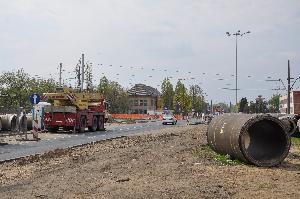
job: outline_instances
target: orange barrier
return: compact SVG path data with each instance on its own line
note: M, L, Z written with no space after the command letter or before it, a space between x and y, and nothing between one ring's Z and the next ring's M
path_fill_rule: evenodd
M162 115L156 115L140 114L111 114L113 118L118 119L161 119L162 121ZM177 119L178 120L182 120L182 116L180 115L174 115Z
M121 119L150 119L150 115L144 114L112 114L113 119L114 118Z
M178 114L177 114L175 115L174 115L177 120L182 120L183 118L183 116Z

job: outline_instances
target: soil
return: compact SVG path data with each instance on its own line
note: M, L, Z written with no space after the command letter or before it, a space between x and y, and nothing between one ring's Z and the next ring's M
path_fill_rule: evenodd
M59 150L42 155L29 157L25 159L2 163L0 167L0 198L300 198L300 146L299 142L293 145L289 155L280 166L272 168L261 168L245 164L237 163L227 164L215 158L207 145L205 133L207 125L190 126L180 126L149 132L145 135L135 136L110 140L71 149Z

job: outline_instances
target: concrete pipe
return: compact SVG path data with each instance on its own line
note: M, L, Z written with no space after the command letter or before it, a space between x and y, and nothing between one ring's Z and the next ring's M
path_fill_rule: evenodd
M293 118L287 117L282 117L280 118L279 118L284 124L285 125L290 136L294 134L297 130L297 126L296 122Z
M291 142L290 137L284 124L277 118L270 115L234 114L225 114L214 118L208 127L207 138L208 143L213 150L221 154L227 154L234 158L259 166L269 167L279 165L288 154Z
M28 114L26 115L27 119L27 130L32 130L32 114Z
M2 126L3 130L8 130L15 131L17 126L17 119L16 115L10 114L5 114L7 115L2 115L0 116L2 120Z
M27 130L27 118L25 114L20 115L17 119L17 126L19 127L17 127L20 132L26 132Z

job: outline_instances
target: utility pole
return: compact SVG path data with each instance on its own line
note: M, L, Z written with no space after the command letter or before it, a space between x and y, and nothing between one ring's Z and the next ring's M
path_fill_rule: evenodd
M59 66L59 85L61 88L62 84L62 63L60 63Z
M290 94L291 90L290 80L294 78L291 78L290 75L290 62L288 59L288 79L287 77L288 83L288 87L287 91L288 89L287 93L288 91L287 96L287 114L290 114L290 100L291 102L290 98Z
M211 107L210 105L211 108L210 113L213 114L213 103L211 99Z
M81 77L81 91L83 91L84 79L84 54L82 54L82 61L81 59L82 63Z
M234 35L235 37L235 41L236 53L235 51L236 56L235 73L236 71L235 78L235 102L237 107L238 99L238 36L242 37L243 35L248 34L251 32L249 31L242 33L241 32L239 29L236 33L232 34L228 32L226 32L226 35L229 36Z
M81 82L80 78L81 80L80 66L80 61L79 59L79 64L77 64L75 69L76 75L77 80L78 78L77 88L81 89Z
M237 40L239 34L234 35L236 36L236 75L235 76L236 80L235 78L236 82L236 89L235 87L236 95L236 105L237 107L238 99L238 93L237 95L238 87L238 67L237 69L238 62L237 64L238 59L237 56L238 56L237 52L238 48L237 50L238 46L237 48L237 42L238 38Z

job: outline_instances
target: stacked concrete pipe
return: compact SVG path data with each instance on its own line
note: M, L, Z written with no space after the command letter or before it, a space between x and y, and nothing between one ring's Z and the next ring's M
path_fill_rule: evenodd
M225 114L216 117L213 119L208 127L207 136L208 143L212 149L218 153L226 155L227 154L234 158L259 166L268 167L276 166L282 162L288 154L291 142L290 140L290 136L285 125L276 117L265 114L256 115L248 114Z
M295 118L289 117L279 117L279 119L283 122L286 127L289 134L291 137L297 130L297 120L293 119Z
M17 119L16 115L12 114L7 114L5 115L0 115L0 116L2 123L2 130L7 131L15 131L17 127Z
M32 130L32 114L28 114L26 115L27 119L27 130Z

